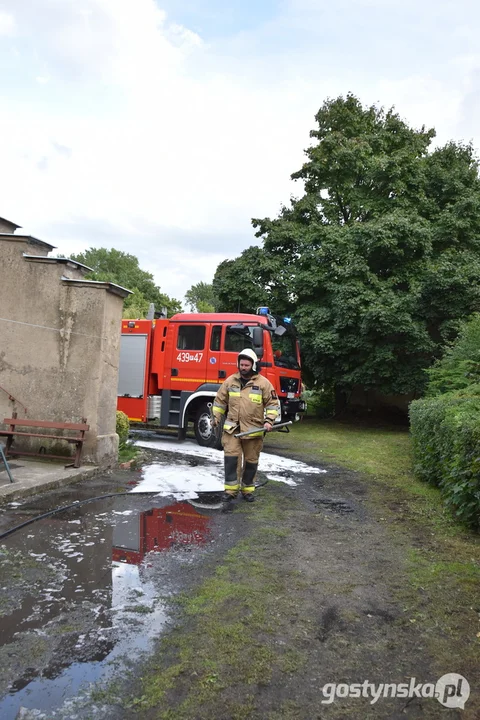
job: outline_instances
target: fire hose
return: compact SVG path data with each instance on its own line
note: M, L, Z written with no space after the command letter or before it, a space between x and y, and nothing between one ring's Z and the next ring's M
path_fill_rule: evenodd
M259 428L252 428L246 431L235 434L234 435L235 438L242 438L254 435L260 432L267 433L266 430ZM287 422L281 423L272 426L272 429L268 432L272 432L291 425L293 424L291 420Z

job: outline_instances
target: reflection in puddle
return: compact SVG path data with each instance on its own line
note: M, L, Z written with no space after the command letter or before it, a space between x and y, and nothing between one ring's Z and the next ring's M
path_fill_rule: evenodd
M205 543L210 534L210 518L202 515L187 502L181 502L162 508L153 508L115 526L113 534L113 541L112 560L132 564L140 564L147 552L158 552L183 545L200 544Z
M90 683L107 679L133 652L148 651L152 639L158 635L167 618L162 597L176 592L176 569L186 562L194 562L196 553L212 539L211 519L185 502L163 505L161 500L137 496L119 497L66 511L36 523L34 536L21 532L10 537L2 558L0 635L0 719L14 720L20 707L33 708L48 712L45 717L71 717L55 710L87 690Z

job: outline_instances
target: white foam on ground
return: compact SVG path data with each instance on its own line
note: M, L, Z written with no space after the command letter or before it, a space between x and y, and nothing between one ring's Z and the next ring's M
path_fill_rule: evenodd
M291 486L296 486L298 483L294 480L288 477L287 477L280 475L268 474L269 481L270 480L276 481L278 482L282 482Z
M149 449L154 449L171 453L205 458L217 463L223 463L223 452L214 449L200 446L190 441L179 442L175 439L170 440L161 438L163 439L150 440L142 439L136 440L134 444L139 447L143 447Z
M167 452L209 459L218 464L223 465L223 452L214 449L202 447L190 441L185 441L181 443L177 441L161 440L139 440L134 443L140 447L155 449ZM262 472L275 472L291 470L291 471L308 474L316 474L325 473L326 470L313 467L303 462L271 454L266 452L261 452L259 468Z
M156 440L148 440L140 439L135 444L140 447L190 457L200 457L211 461L214 467L194 466L181 462L177 462L172 466L156 463L146 467L143 472L143 478L131 492L154 492L161 495L181 495L183 499L194 498L198 492L217 492L223 490L223 453L214 449L202 447L190 441L180 442L173 440L160 439ZM302 462L262 452L259 464L259 470L265 474L268 479L294 486L298 483L292 476L296 474L318 474L327 472Z
M188 464L179 462L172 466L159 463L154 463L144 468L142 480L130 492L152 492L164 496L175 494L178 499L196 498L199 492L223 492L223 476L221 467L215 468L198 466L194 467Z

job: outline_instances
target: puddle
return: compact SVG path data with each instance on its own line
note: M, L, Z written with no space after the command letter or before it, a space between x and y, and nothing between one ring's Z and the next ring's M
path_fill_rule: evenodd
M188 442L183 443L157 438L153 440L138 440L137 445L157 451L155 461L129 476L129 494L77 505L38 521L6 538L0 553L0 719L15 720L20 707L33 710L29 716L48 720L82 718L81 708L91 708L90 686L96 682L100 686L149 651L168 619L167 608L168 599L185 588L196 567L214 546L220 532L224 543L229 530L218 519L222 514L213 512L219 505L223 488L223 453ZM318 475L327 471L290 459L262 453L259 470L262 477L295 485L306 475ZM10 505L7 515L23 519L43 513L59 496L54 495ZM61 504L92 495L98 487L93 481L72 492Z
M52 516L8 538L4 545L1 568L0 667L0 717L4 720L14 720L20 707L41 710L50 719L58 716L54 710L88 689L91 683L107 680L121 662L148 650L167 620L164 599L178 591L174 569L193 564L199 551L213 541L212 516L183 501L161 500L136 496L99 501Z

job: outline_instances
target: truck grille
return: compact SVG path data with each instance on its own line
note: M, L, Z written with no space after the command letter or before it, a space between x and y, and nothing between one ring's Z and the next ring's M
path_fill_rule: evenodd
M292 378L281 376L280 379L280 388L282 393L298 393L299 381L297 378Z

